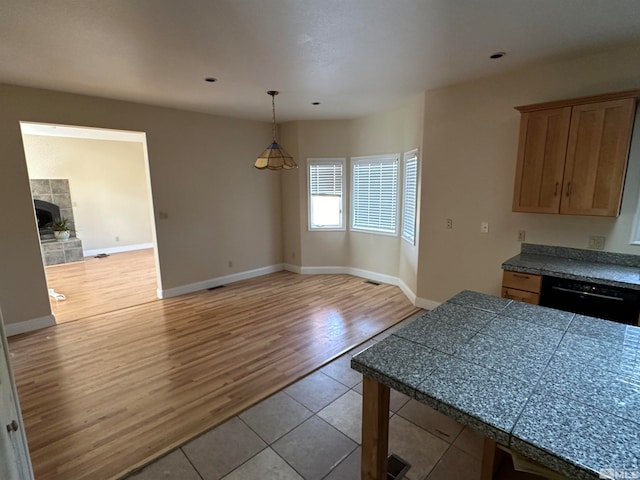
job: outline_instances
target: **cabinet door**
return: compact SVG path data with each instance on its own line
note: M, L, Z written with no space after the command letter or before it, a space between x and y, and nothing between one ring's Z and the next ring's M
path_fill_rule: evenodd
M555 213L559 212L564 167L571 114L571 107L565 107L524 113L521 118L519 146L514 195L512 210L516 212Z
M617 216L620 206L635 111L635 98L573 106L564 177L563 192L560 213L568 214L608 216Z

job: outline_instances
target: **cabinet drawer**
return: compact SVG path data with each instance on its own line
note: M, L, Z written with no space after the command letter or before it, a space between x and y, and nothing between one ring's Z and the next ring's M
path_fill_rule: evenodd
M540 293L542 277L539 275L516 272L505 270L503 273L503 279L502 286L536 293Z
M539 294L527 291L503 287L502 290L502 297L518 301L532 304L537 305L539 304Z

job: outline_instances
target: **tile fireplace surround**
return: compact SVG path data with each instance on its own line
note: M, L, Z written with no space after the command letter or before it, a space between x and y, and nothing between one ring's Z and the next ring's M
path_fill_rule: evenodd
M72 226L75 226L69 183L68 179L31 179L30 183L32 196L34 200L41 200L56 204L60 209L60 216L69 219ZM84 256L81 240L72 232L68 241L58 241L53 238L40 238L42 259L45 266L68 263L83 260Z

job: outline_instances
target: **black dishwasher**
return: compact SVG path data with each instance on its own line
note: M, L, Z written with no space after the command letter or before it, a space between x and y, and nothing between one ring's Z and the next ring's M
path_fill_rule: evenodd
M638 325L640 309L640 291L626 288L605 285L575 280L544 276L542 282L540 305L581 314L610 320L631 325Z

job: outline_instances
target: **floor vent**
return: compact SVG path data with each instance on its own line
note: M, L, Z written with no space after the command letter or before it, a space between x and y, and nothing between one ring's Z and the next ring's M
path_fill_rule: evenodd
M97 254L94 258L99 258L99 259L108 257L109 255L105 253L101 253Z
M378 282L376 282L372 280L366 280L365 283L366 283L378 286L381 284Z
M211 291L219 289L224 287L224 285L218 285L220 286L216 286L207 288L208 291Z
M388 456L387 471L387 480L401 480L411 467L409 463L400 457L392 453Z

